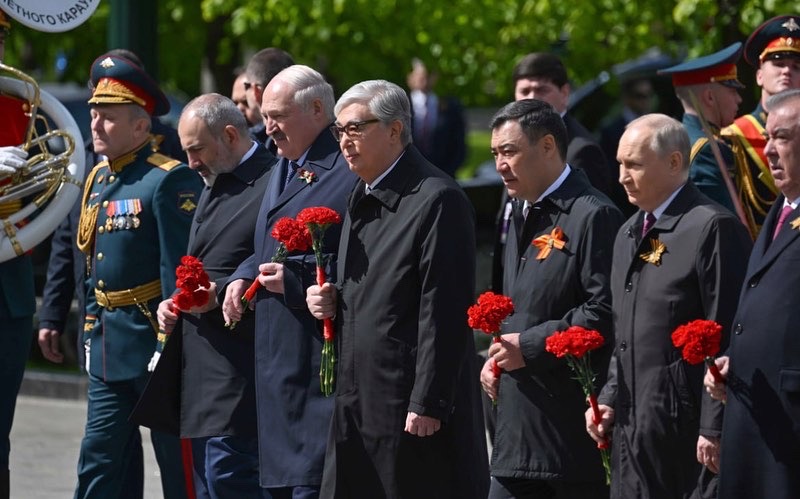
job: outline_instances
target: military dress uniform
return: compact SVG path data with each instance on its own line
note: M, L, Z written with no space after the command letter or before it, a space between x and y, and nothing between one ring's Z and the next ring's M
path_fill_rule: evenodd
M690 139L691 147L691 155L690 178L698 189L713 200L736 213L736 203L741 204L739 193L741 190L740 183L743 176L736 168L730 146L720 138L720 127L729 123L720 123L706 122L710 135L705 132L703 124L706 118L695 113L702 113L698 102L688 102L696 112L684 114L683 123ZM674 88L715 83L738 89L745 88L738 79L736 64L740 57L743 46L739 41L717 52L657 71L659 75L670 75ZM726 175L735 186L734 200L725 180ZM722 164L720 165L714 153L714 142L719 150Z
M175 270L187 246L189 230L202 184L199 176L179 161L154 152L149 140L120 157L100 162L87 177L77 238L78 247L85 253L87 262L84 342L88 346L89 402L85 435L81 447L76 498L92 497L107 498L120 497L123 487L141 487L123 479L126 468L133 466L134 452L126 444L139 429L128 418L148 379L147 365L157 346L156 309L161 300L171 295L175 288ZM137 95L125 96L125 88L156 95L155 107L148 100L143 107L151 114L164 110L163 95L148 76L123 58L106 57L92 65L92 80L96 88L90 104L127 103L118 99L135 99ZM153 431L152 438L166 499L186 497L179 441L175 436Z
M742 179L740 183L740 195L751 226L757 234L767 213L779 194L774 182L764 150L767 141L765 128L767 113L763 106L764 96L754 111L737 118L733 124L723 129L723 135L732 147L738 171L742 171ZM768 20L760 25L748 38L744 47L744 60L758 70L765 61L800 60L800 16L782 15Z

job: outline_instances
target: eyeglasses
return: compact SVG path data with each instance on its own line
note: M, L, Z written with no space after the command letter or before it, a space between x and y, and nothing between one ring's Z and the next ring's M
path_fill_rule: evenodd
M330 126L330 130L336 140L340 141L343 134L352 139L360 139L363 135L365 127L370 124L379 122L379 119L371 119L362 121L350 122L343 126L340 126L335 124Z

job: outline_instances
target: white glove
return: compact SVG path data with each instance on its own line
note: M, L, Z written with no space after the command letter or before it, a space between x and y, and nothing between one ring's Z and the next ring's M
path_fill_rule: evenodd
M13 174L20 168L25 166L28 153L24 150L15 146L7 146L5 147L0 147L0 174Z
M158 362L160 358L161 353L157 351L155 351L151 359L148 364L147 369L149 372L153 372L155 369Z
M90 340L88 340L84 343L85 357L85 369L87 374L90 373Z

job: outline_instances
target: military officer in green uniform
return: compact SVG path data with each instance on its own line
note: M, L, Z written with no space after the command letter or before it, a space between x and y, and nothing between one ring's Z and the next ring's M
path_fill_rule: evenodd
M87 423L80 453L76 498L115 498L122 494L124 472L129 467L142 465L131 460L142 458L126 445L140 428L127 420L147 381L147 365L157 346L158 335L155 314L159 302L173 293L176 267L187 246L189 230L202 182L199 176L182 163L154 151L150 131L151 117L165 114L170 105L155 82L140 68L122 57L102 56L92 64L91 81L95 89L91 98L92 136L95 153L107 157L90 172L84 190L77 242L87 259L87 290L84 335L89 382ZM179 440L173 436L153 431L152 440L161 473L164 498L186 498ZM129 495L131 485L141 490L141 479L134 485L127 479L125 493Z
M765 104L770 97L786 90L800 88L800 16L781 15L764 22L749 36L744 46L744 60L756 69L756 82L761 88L761 97L755 110L739 117L729 126L722 130L723 137L731 144L738 171L742 172L740 195L744 209L754 234L759 230L768 211L779 193L774 183L764 151L766 140L765 126L767 115Z
M736 65L741 53L742 44L737 42L717 52L658 71L671 76L676 95L684 108L683 124L687 131L692 145L691 154L690 179L704 194L736 213L735 203L739 199L732 196L724 177L729 177L733 186L738 178L734 169L733 155L730 147L720 139L720 129L732 123L737 113L741 98L737 90L745 87L738 81ZM714 142L719 151L722 164L718 161L714 152ZM705 124L708 132L703 130Z

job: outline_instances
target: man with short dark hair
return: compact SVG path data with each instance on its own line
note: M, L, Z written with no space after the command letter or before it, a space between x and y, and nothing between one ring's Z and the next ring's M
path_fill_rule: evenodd
M485 392L498 404L492 456L490 499L545 497L563 499L579 497L603 499L608 495L599 454L592 440L581 433L586 398L565 361L544 350L546 337L575 325L598 331L609 341L613 338L609 281L613 238L623 220L620 212L607 197L591 186L583 171L573 170L566 160L568 134L557 110L541 100L527 99L506 105L492 117L492 148L497 170L515 203L504 254L504 293L514 301L514 313L502 324L502 342L492 344L480 376ZM602 383L612 348L610 344L592 353L592 368ZM492 363L503 369L501 376L494 377Z
M235 104L245 118L249 128L262 122L259 108L250 106L247 96L247 86L249 85L246 74L243 72L236 76L231 92L231 99Z
M567 131L566 154L564 159L572 168L582 170L593 187L611 198L613 191L612 185L615 173L610 173L602 151L587 129L566 111L571 90L565 66L558 56L548 53L530 53L521 59L513 69L514 96L517 101L525 99L537 99L549 103L563 119ZM498 292L502 291L503 268L503 250L512 213L512 204L507 191L504 190L500 210L497 217L492 274L492 289Z
M251 57L244 72L245 78L243 83L248 104L251 109L261 110L263 93L273 77L286 68L294 64L294 59L286 52L276 47L269 47L261 50ZM255 140L263 144L273 153L277 153L265 129L264 116L251 126L251 134Z

